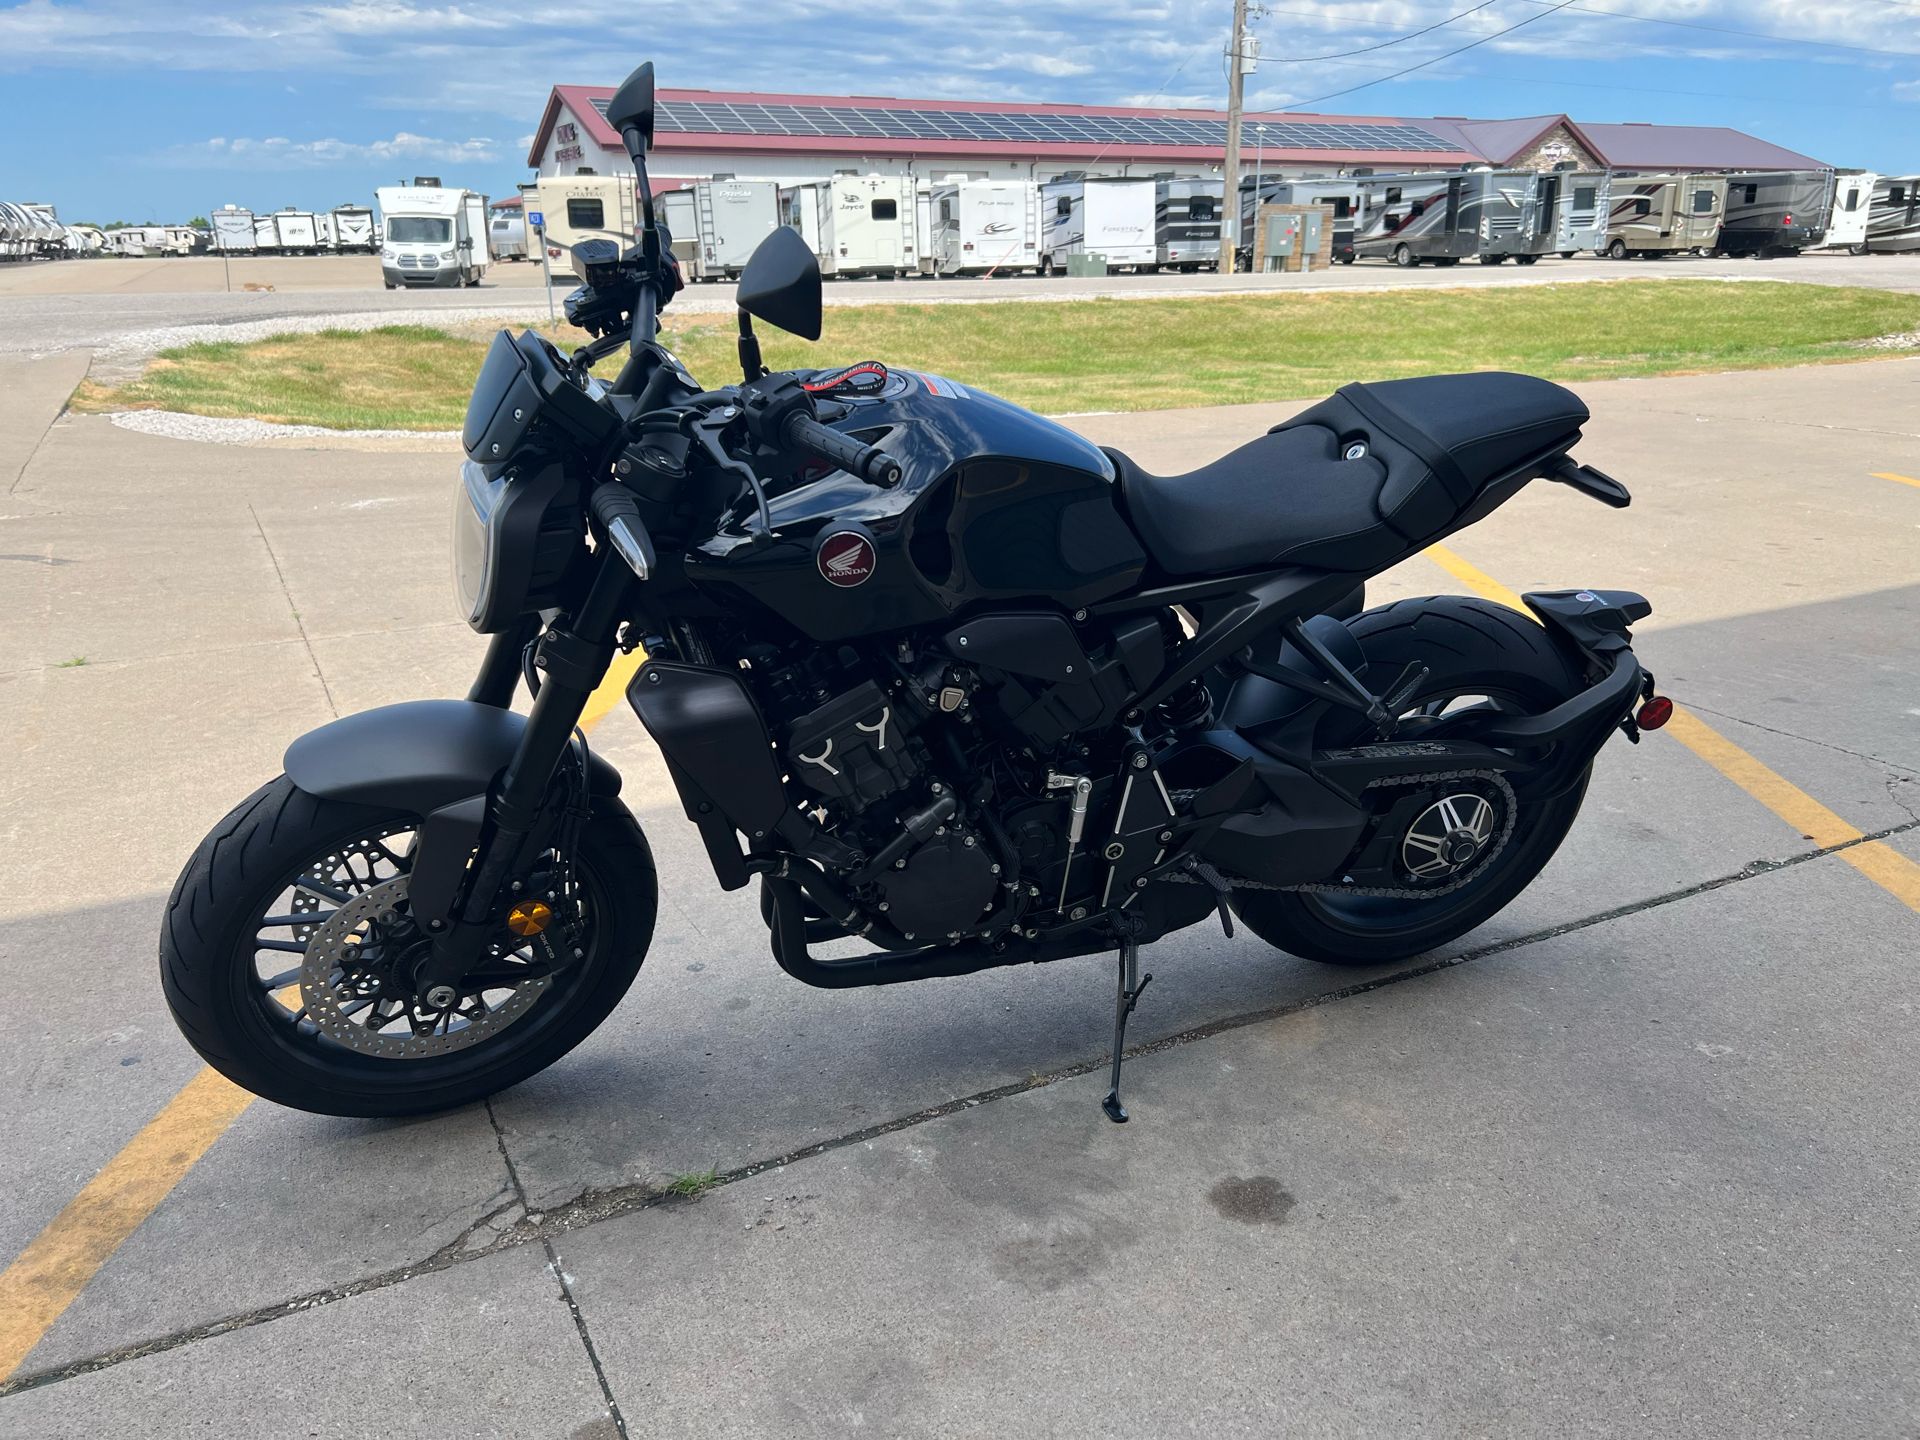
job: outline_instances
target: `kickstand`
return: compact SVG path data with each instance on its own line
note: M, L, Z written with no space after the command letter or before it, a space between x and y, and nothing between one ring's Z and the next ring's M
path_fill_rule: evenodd
M1110 1088L1102 1102L1102 1109L1113 1123L1124 1125L1130 1118L1120 1100L1119 1089L1121 1067L1123 1061L1127 1020L1152 977L1151 972L1143 978L1139 978L1139 947L1136 939L1129 935L1121 940L1118 961L1118 983L1111 1065Z

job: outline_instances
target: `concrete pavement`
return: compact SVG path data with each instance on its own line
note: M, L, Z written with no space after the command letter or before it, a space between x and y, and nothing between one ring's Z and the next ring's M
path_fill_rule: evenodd
M616 712L593 740L622 770L662 866L662 926L641 981L602 1032L546 1075L458 1116L383 1126L250 1108L107 1263L35 1348L0 1406L0 1436L203 1430L211 1434L608 1433L610 1404L631 1433L1051 1433L1477 1430L1906 1433L1915 1425L1912 1245L1912 911L1670 740L1609 747L1580 826L1534 890L1421 978L1309 966L1200 926L1157 946L1133 1039L1166 1047L1128 1064L1133 1126L1110 1128L1096 1111L1112 981L1099 959L872 992L808 992L773 970L751 901L717 892L637 723ZM0 968L16 1001L0 1025L11 1204L0 1216L0 1252L16 1255L197 1067L160 1007L151 952L163 892L200 833L276 765L286 738L341 711L463 688L480 646L447 612L443 551L450 457L196 447L72 416L51 424L0 516L0 650L0 727L20 739L1 779ZM1579 386L1597 414L1583 453L1636 489L1626 513L1539 485L1453 545L1506 584L1629 584L1656 600L1640 651L1680 698L1852 824L1918 856L1920 491L1873 473L1920 474L1920 361ZM1079 427L1167 469L1231 448L1293 406L1077 420ZM1460 588L1425 559L1387 577L1379 598ZM665 1180L710 1168L737 1178L697 1202L659 1202ZM361 1411L297 1382L307 1375L383 1399Z
M0 353L44 354L71 347L105 348L115 353L152 353L137 337L154 331L160 344L181 343L169 333L187 327L334 314L426 311L456 317L545 315L539 267L496 263L478 289L384 291L372 257L276 257L235 263L231 294L218 259L203 258L73 261L0 268ZM835 282L824 287L827 304L962 303L995 300L1081 299L1420 287L1522 286L1573 281L1709 278L1799 282L1920 292L1920 255L1850 255L1821 253L1763 261L1685 257L1664 261L1613 262L1585 254L1568 261L1546 256L1535 267L1461 265L1400 271L1384 263L1364 262L1305 275L1145 275ZM733 312L733 286L693 284L672 302L676 314ZM274 289L243 290L242 265ZM563 278L554 287L556 302L573 284Z

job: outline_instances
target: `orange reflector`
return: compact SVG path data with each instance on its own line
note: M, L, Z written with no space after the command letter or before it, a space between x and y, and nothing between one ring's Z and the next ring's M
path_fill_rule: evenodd
M549 926L553 917L552 909L544 902L535 900L519 902L509 913L506 922L508 929L519 938L531 938L540 934Z
M1658 730L1668 723L1674 712L1673 702L1669 698L1662 696L1655 696L1644 703L1639 709L1636 715L1636 722L1642 730Z

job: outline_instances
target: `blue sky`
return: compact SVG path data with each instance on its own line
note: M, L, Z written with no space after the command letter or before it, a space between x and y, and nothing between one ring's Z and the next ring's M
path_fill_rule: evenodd
M633 63L652 57L666 86L1111 103L1223 105L1222 57L1232 0L915 0L909 5L828 5L770 0L629 0L598 6L586 3L275 3L271 0L0 0L0 198L53 201L68 220L176 220L230 202L258 210L368 199L374 185L422 172L498 195L526 177L524 150L552 83L615 83ZM1497 117L1566 111L1577 119L1733 125L1841 166L1920 172L1920 0L1573 0L1271 0L1254 24L1266 57L1250 84L1249 103L1277 108L1380 81L1324 102L1326 112ZM1456 16L1423 36L1384 44ZM1392 72L1439 60L1399 79Z

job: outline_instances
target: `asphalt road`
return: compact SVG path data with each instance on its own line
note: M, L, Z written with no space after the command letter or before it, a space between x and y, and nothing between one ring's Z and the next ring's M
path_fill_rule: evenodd
M1414 966L1332 971L1199 926L1153 947L1126 1080L1135 1122L1116 1129L1098 1113L1113 977L1101 958L868 992L808 992L773 969L751 899L718 892L637 721L612 707L592 740L622 770L663 872L661 927L641 980L601 1033L549 1072L486 1105L431 1120L378 1125L237 1105L208 1084L161 1008L152 953L164 893L196 839L313 724L384 701L464 691L480 643L450 615L443 549L454 456L241 449L156 439L57 411L84 357L0 365L0 725L14 742L0 777L0 1114L9 1192L0 1235L0 1340L14 1346L0 1434L671 1436L1406 1433L1910 1435L1920 1428L1916 946L1920 925L1920 360L1577 387L1596 413L1582 453L1636 490L1623 513L1544 484L1377 586L1376 596L1583 584L1639 588L1656 604L1638 648L1692 718L1638 747L1608 746L1578 827L1536 886L1484 929ZM1258 406L1077 420L1086 432L1172 470L1256 435L1293 407ZM695 1201L663 1198L670 1179L713 1169L725 1182Z
M223 264L217 258L90 260L0 266L0 354L41 355L75 347L139 354L179 342L181 329L308 316L391 312L526 317L547 312L538 266L495 263L477 289L385 291L372 257L274 257ZM1920 255L1851 256L1835 252L1763 261L1701 258L1614 262L1587 255L1566 261L1551 256L1532 267L1465 265L1399 271L1383 262L1367 262L1306 275L1119 275L1103 278L1014 278L835 282L824 288L828 304L963 302L1011 299L1079 299L1422 286L1506 286L1635 278L1722 278L1790 281L1920 291ZM732 285L692 285L672 302L679 313L732 311ZM553 287L556 302L572 284L563 280Z

